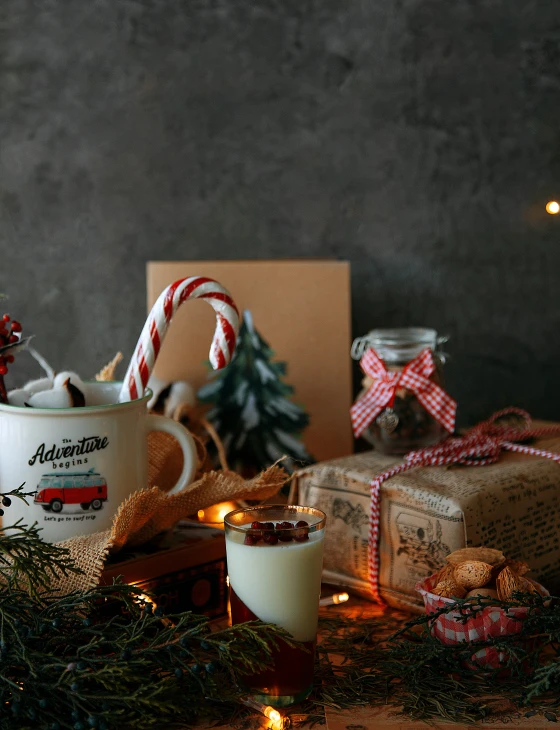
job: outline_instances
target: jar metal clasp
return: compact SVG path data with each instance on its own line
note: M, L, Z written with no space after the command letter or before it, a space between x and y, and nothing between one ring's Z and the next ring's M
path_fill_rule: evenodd
M352 359L359 361L363 356L367 350L371 345L369 335L365 335L354 339L352 344L351 351L351 355Z

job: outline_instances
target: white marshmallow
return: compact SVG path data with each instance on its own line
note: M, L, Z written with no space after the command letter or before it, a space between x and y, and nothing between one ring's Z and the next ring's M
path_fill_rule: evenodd
M8 403L11 405L23 407L27 401L28 402L31 395L30 391L23 388L19 389L15 389L8 392Z
M68 379L70 379L71 383L82 391L84 388L84 384L82 380L78 374L74 372L68 371L62 371L55 376L53 386L55 388L61 388Z
M28 393L33 394L47 390L51 390L53 386L53 382L49 377L44 377L27 382L23 387Z
M63 387L60 387L36 393L29 398L28 402L30 406L38 408L68 408L72 407L72 400L67 389Z

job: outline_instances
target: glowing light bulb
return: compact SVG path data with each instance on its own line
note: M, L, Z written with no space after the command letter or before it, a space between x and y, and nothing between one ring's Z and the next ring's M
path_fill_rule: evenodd
M221 503L207 507L207 508L198 510L197 515L199 521L217 527L222 527L224 518L228 513L236 509L238 506L236 502L231 501Z
M556 201L552 200L547 203L545 207L546 207L546 211L551 215L555 215L559 213L560 211L560 204Z
M271 721L271 730L282 730L289 725L289 720L273 707L265 705L250 697L245 697L240 700L246 706L259 712Z
M227 514L231 511L232 511L230 506L228 503L228 506L223 506L218 509L218 515L217 513L218 518L217 522L222 522Z
M345 592L338 594L334 594L331 596L324 598L319 601L319 605L322 607L333 605L337 605L345 602L349 600L349 594Z
M263 714L269 718L272 722L277 723L281 721L282 717L280 713L275 709L269 706L268 706L263 709Z

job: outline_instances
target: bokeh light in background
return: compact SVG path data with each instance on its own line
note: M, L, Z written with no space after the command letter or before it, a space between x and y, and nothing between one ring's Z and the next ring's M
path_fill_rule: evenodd
M559 213L560 211L560 204L556 201L553 200L546 203L546 211L551 215L555 215Z
M199 521L202 523L209 524L216 526L223 526L224 517L230 512L238 508L240 506L235 502L230 501L217 504L204 509L198 510L197 516Z

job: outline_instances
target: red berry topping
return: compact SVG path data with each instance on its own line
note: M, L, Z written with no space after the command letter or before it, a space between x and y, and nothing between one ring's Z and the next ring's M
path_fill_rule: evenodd
M276 530L278 530L278 537L280 541L285 542L290 542L292 539L292 534L285 531L293 529L293 524L287 521L283 521L276 524Z
M258 538L254 535L250 534L246 534L245 538L244 539L244 544L252 546L257 544L258 540Z
M259 521L255 521L251 523L251 528L254 529L262 529L262 523L259 522Z
M271 545L275 545L278 543L278 539L279 539L277 534L273 532L265 532L263 536L263 541L267 544Z
M274 523L270 522L264 522L262 523L261 524L261 528L265 530L274 530Z
M19 337L17 335L13 334L9 336L8 341L11 344L15 343L19 341Z
M0 365L0 375L2 375L2 376L7 374L8 370L7 366L3 363L1 364Z
M293 524L287 521L286 521L281 522L276 524L276 529L284 530L285 529L291 529L293 528Z
M2 319L3 319L4 322L6 322L10 321L10 316L8 314L4 314Z
M11 326L11 331L17 333L22 331L22 326L20 322L15 320L13 320Z
M294 535L294 539L298 542L303 542L309 539L308 529L304 529L309 527L308 522L304 521L305 520L301 520L296 523L296 528L301 528Z
M10 355L9 355L5 357L6 362L10 364L14 362L14 356Z

